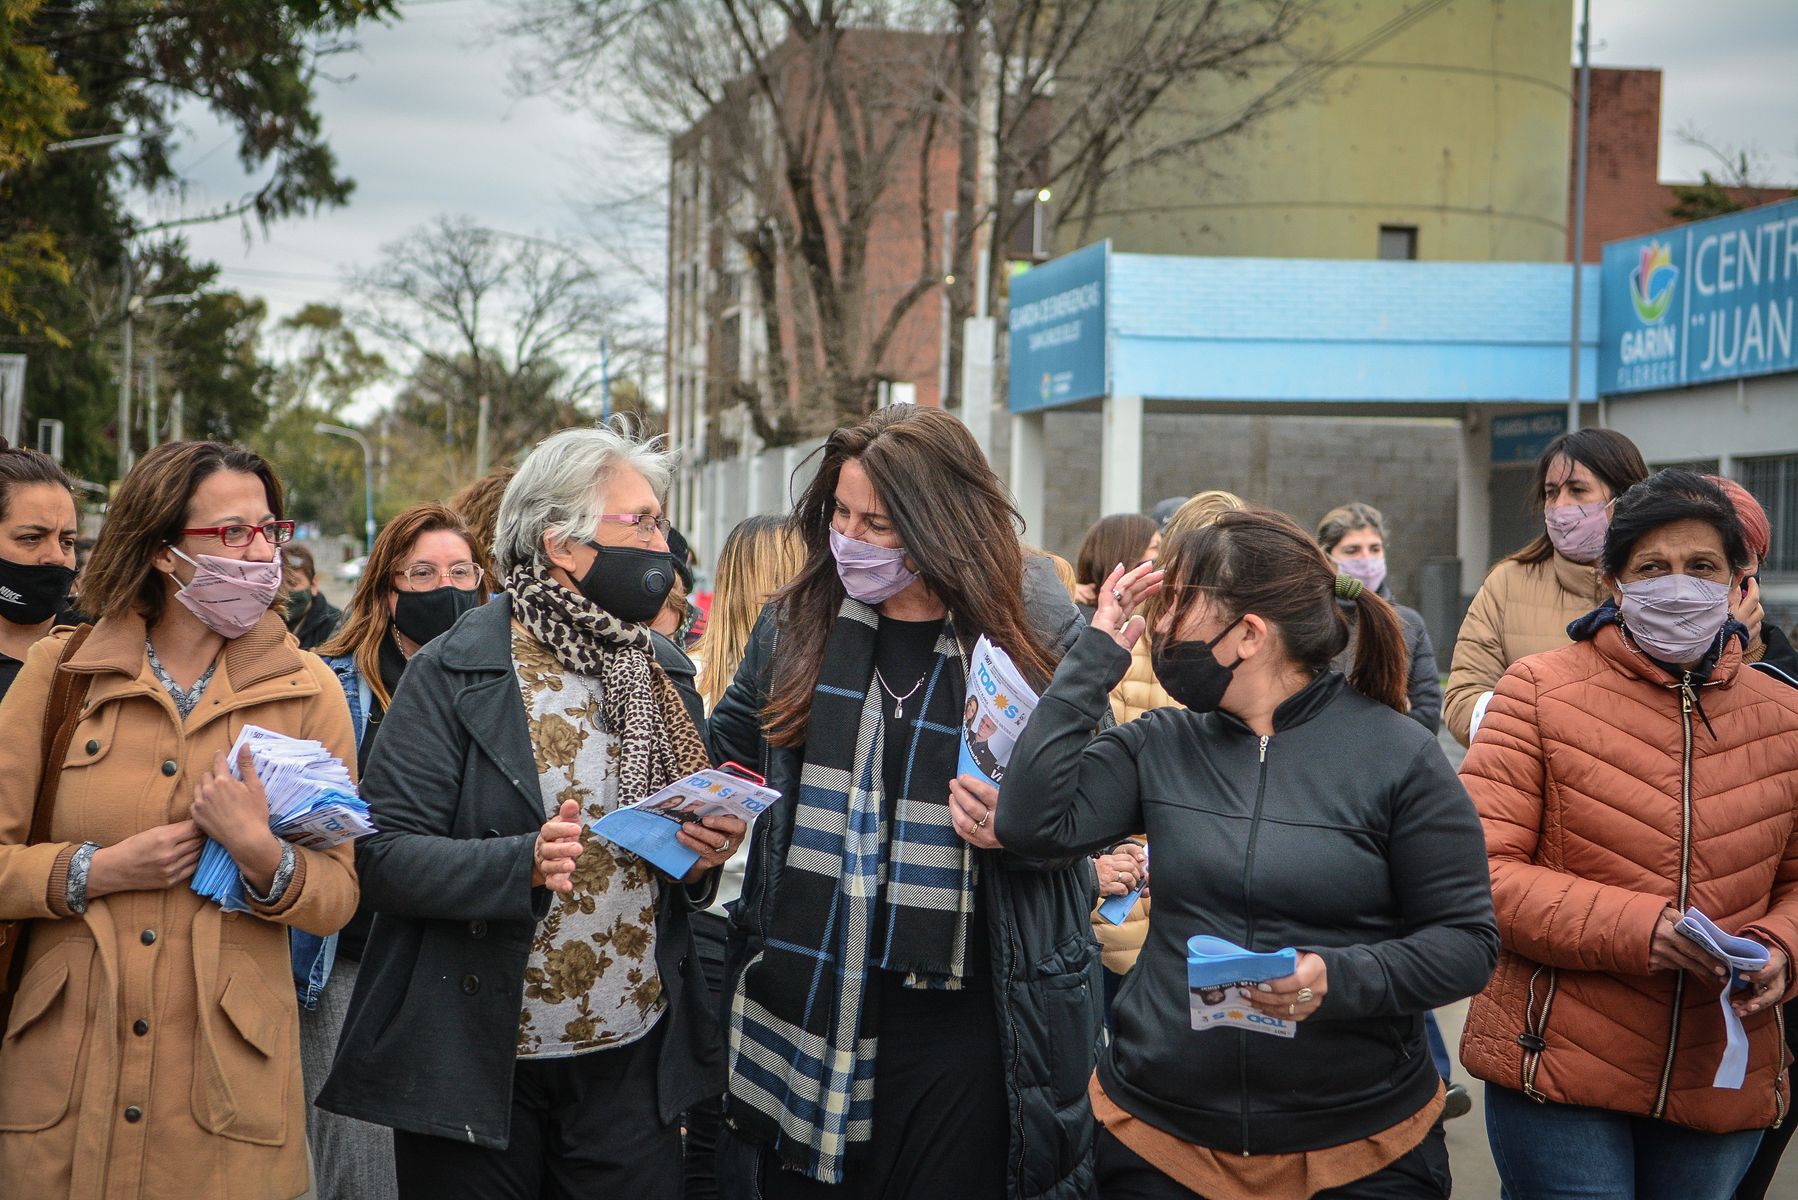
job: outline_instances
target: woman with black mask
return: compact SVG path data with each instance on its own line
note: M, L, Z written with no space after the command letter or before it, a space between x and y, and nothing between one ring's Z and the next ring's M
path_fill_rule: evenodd
M402 512L385 526L375 543L340 630L318 650L342 683L357 735L359 773L365 771L384 717L411 657L450 628L461 614L487 601L488 556L453 509L427 502ZM302 1055L308 1102L308 1132L315 1165L315 1190L321 1200L381 1200L395 1195L391 1130L323 1110L313 1105L330 1069L374 913L364 906L340 933L324 939L295 931L293 938L294 978L301 1010Z
M1444 1086L1425 1049L1423 1014L1476 992L1490 975L1499 949L1479 821L1432 735L1407 717L1403 631L1389 604L1335 567L1303 531L1281 514L1245 509L1173 538L1162 557L1167 587L1145 618L1131 616L1161 583L1153 570L1117 568L1103 586L1094 622L1065 658L1013 752L993 823L1006 850L1030 856L1084 851L1143 830L1154 848L1154 902L1146 943L1113 1008L1113 1034L1091 1086L1099 1133L1095 1184L1106 1200L1153 1200L1198 1194L1213 1200L1280 1200L1447 1197L1450 1179L1441 1123ZM1296 950L1290 969L1236 990L1242 1006L1224 1029L1209 1026L1202 989L1189 987L1189 938L1218 937L1261 954ZM1155 674L1179 704L1091 737L1137 638L1155 628ZM1350 632L1337 600L1356 604L1357 654L1348 678L1330 668ZM1341 769L1342 746L1359 749L1355 770Z
M48 632L66 608L74 577L77 513L70 479L50 457L34 450L11 447L0 437L0 696L4 695L19 672L28 649Z

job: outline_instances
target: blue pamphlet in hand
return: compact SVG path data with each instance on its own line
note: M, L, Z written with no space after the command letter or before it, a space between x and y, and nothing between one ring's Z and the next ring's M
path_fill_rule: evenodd
M1721 989L1719 998L1726 1034L1725 1049L1711 1085L1716 1088L1738 1090L1743 1086L1748 1060L1748 1038L1744 1027L1731 1002L1731 992L1749 986L1746 976L1765 968L1770 958L1767 948L1756 942L1726 933L1694 905L1677 924L1675 929L1730 970L1730 985Z
M292 738L254 725L244 726L227 757L232 775L239 775L239 755L247 745L269 806L271 829L279 838L314 849L325 849L375 832L365 801L361 799L345 765L317 740ZM222 845L208 838L189 886L194 892L217 903L227 911L250 912L238 866Z
M1111 924L1120 925L1126 920L1140 898L1142 889L1140 887L1123 895L1106 897L1097 907L1096 913Z
M996 786L1001 784L1012 751L1039 699L1005 652L982 635L969 658L967 687L957 773L977 776Z
M1188 940L1188 977L1190 993L1191 1028L1198 1031L1228 1027L1288 1038L1295 1036L1298 1023L1264 1014L1247 1003L1242 991L1264 981L1289 976L1296 970L1297 951L1288 947L1271 953L1253 953L1227 940L1209 935L1197 935Z
M682 825L713 815L731 815L750 822L779 798L780 792L767 788L761 777L733 762L698 771L627 807L615 809L588 826L598 836L646 860L674 879L683 878L698 861L698 854L677 841Z

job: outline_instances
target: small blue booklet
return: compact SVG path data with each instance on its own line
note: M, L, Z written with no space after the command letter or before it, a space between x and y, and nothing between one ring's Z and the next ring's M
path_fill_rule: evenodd
M239 776L239 754L247 745L270 810L270 827L279 838L314 849L325 849L375 832L366 803L360 798L346 766L319 741L289 737L254 725L245 725L227 756L232 775ZM189 886L198 894L216 902L227 911L250 912L238 866L220 843L208 838Z
M1287 947L1271 953L1254 953L1224 939L1208 935L1197 935L1188 940L1188 972L1191 1026L1196 1032L1218 1028L1234 1028L1286 1038L1295 1036L1298 1023L1261 1013L1246 1001L1246 990L1261 982L1291 975L1296 969L1297 951Z
M596 835L648 861L672 878L682 879L698 861L699 855L677 841L681 826L714 815L733 815L749 823L781 797L779 792L766 786L762 777L732 762L695 772L636 803L607 813L588 826Z
M1108 896L1098 906L1096 911L1104 919L1113 925L1122 925L1141 897L1143 888L1140 884L1136 889L1119 896ZM1145 867L1147 862L1147 852L1145 847Z
M1748 1038L1744 1027L1731 1002L1731 992L1750 986L1744 976L1765 968L1770 956L1766 947L1756 942L1726 933L1694 905L1677 924L1675 929L1730 970L1729 984L1721 989L1719 998L1726 1034L1726 1045L1712 1084L1713 1088L1738 1090L1743 1086L1748 1060Z

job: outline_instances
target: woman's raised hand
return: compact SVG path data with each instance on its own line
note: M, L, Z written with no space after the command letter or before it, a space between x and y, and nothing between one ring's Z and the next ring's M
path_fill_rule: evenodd
M1098 591L1096 609L1091 626L1108 634L1123 650L1130 651L1146 629L1146 619L1136 613L1141 604L1160 590L1164 574L1151 563L1144 563L1126 570L1122 563L1114 568Z

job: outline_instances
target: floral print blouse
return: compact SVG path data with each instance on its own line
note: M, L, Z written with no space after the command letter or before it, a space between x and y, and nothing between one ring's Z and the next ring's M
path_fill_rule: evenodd
M527 965L517 1053L520 1058L562 1057L627 1044L646 1035L665 1006L655 956L655 919L661 883L647 861L611 845L584 828L571 894L556 897L550 913L538 927ZM580 804L583 827L617 806L617 739L603 725L599 679L570 671L516 623L512 631L512 655L525 706L547 820L568 799Z

